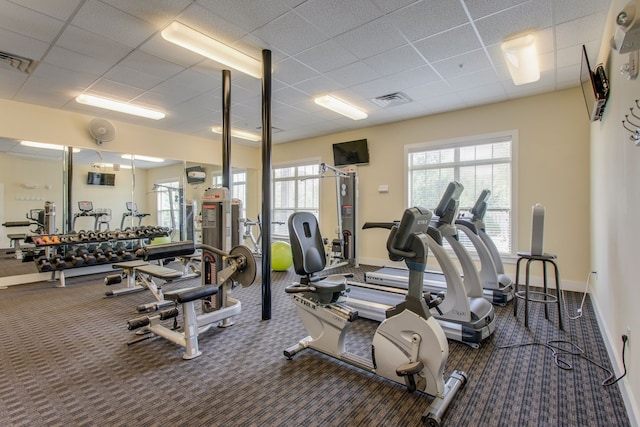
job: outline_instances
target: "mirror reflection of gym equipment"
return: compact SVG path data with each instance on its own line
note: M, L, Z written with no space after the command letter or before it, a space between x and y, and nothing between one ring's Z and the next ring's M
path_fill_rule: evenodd
M125 228L125 223L127 218L131 217L133 223L133 218L137 218L137 224L134 226L140 227L142 224L142 220L146 217L150 216L150 213L142 213L138 212L137 204L134 202L126 202L126 211L122 215L120 226L120 230Z
M88 217L93 219L93 226L92 230L101 231L103 224L106 230L110 230L111 208L104 208L94 209L92 201L78 201L78 207L79 211L73 215L72 230L76 230L76 221L81 218Z

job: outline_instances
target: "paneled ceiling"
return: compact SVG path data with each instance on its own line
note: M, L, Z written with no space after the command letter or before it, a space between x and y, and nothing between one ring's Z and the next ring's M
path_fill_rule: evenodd
M604 0L161 0L0 0L0 51L38 61L30 73L0 64L0 98L60 109L212 139L220 139L209 128L222 122L221 65L163 40L159 32L176 20L259 59L264 48L272 51L273 77L272 109L273 143L280 143L502 101L577 86L579 82L581 45L585 44L593 63L597 55L610 2ZM541 67L540 81L518 87L512 83L500 50L501 41L528 32L535 34ZM261 81L232 70L231 113L233 127L258 133L261 125ZM162 110L167 117L158 121L125 115L78 104L73 98L82 93L105 96ZM350 120L315 105L312 97L331 93L367 111L369 118L358 121ZM380 106L373 99L401 91L411 102L399 105Z

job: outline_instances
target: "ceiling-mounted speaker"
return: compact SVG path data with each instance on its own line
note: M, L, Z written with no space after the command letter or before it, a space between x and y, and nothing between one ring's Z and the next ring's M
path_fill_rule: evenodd
M109 121L105 119L95 118L90 121L89 126L89 133L94 139L97 145L101 146L104 142L108 142L114 139L116 130L114 125Z

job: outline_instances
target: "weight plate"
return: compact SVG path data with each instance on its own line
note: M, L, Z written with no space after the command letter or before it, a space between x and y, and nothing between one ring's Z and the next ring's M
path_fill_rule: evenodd
M236 246L229 252L229 257L242 256L246 259L244 268L237 270L232 277L232 279L238 282L244 287L248 287L255 281L256 275L256 262L250 250L244 246Z

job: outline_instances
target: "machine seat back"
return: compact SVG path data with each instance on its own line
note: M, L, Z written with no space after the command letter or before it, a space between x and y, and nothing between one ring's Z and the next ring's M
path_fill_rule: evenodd
M309 289L313 289L308 296L317 301L324 304L336 301L340 295L346 288L346 278L341 275L317 276L326 267L326 255L322 238L316 217L308 212L296 212L289 217L288 223L294 268L296 273L304 278L301 282L308 285Z
M294 268L297 274L303 276L316 274L324 269L326 265L326 255L322 238L316 217L312 213L306 212L296 212L290 216L288 224L291 244Z

